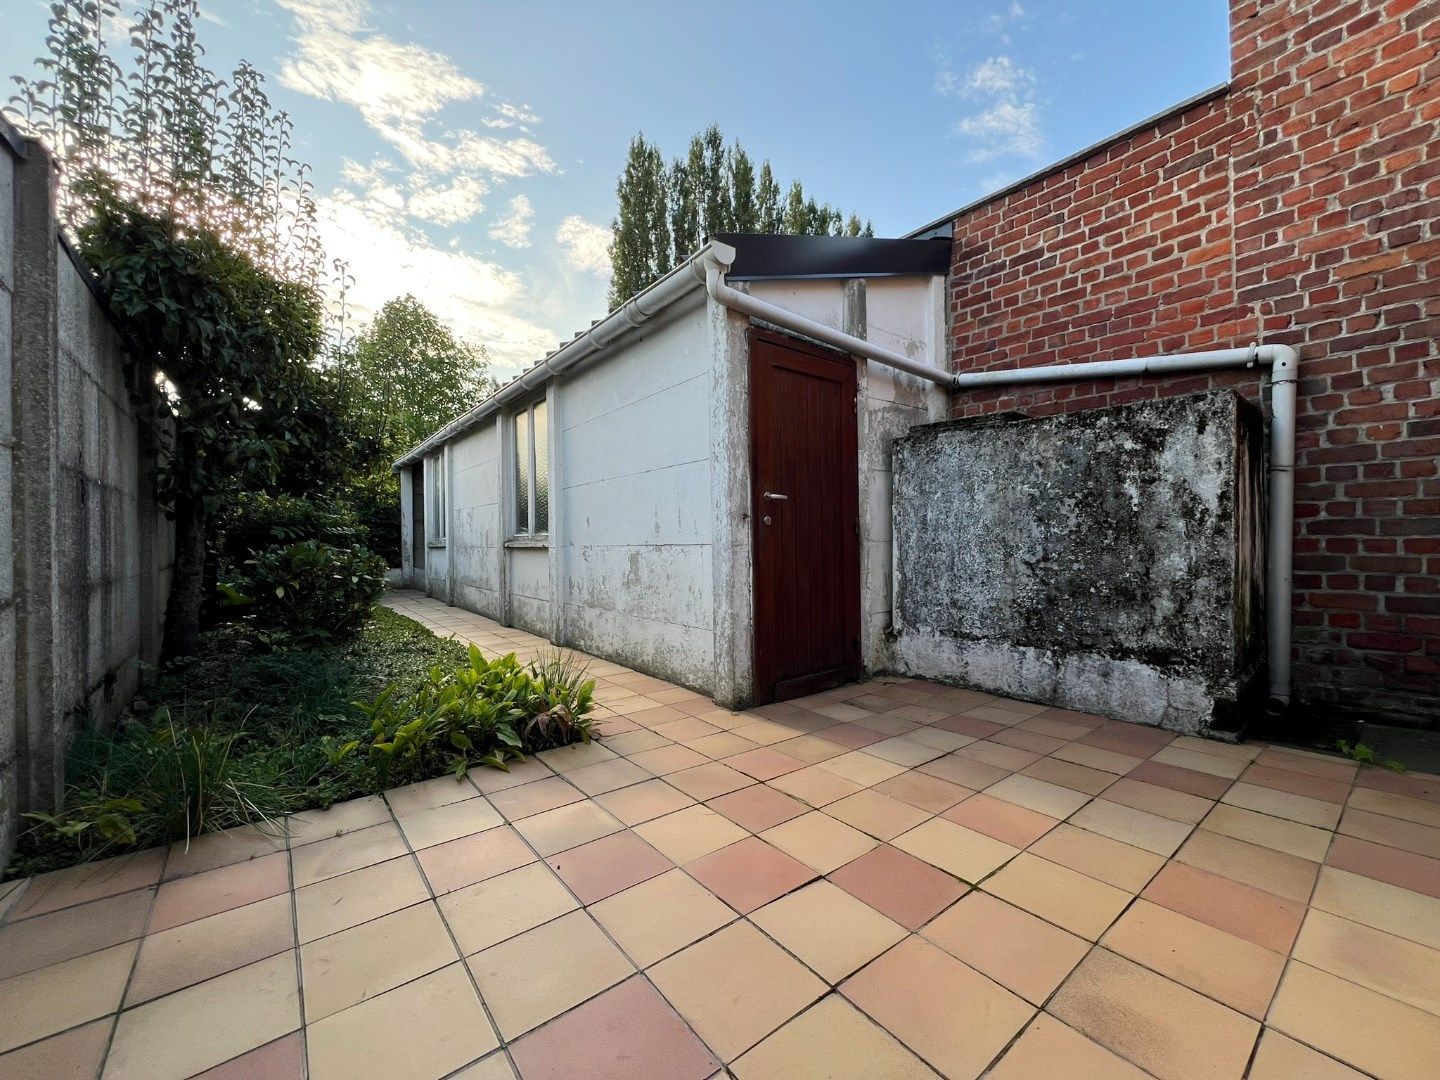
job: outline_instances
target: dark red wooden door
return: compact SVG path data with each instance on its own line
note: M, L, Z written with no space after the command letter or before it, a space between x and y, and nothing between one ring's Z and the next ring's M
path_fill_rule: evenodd
M754 569L755 667L757 702L801 696L855 678L859 673L860 607L858 533L857 376L853 358L758 330L750 338L750 372Z

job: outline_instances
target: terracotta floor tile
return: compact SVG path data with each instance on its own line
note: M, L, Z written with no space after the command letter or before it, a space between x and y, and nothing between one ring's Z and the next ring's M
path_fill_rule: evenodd
M1299 856L1288 855L1203 829L1197 829L1174 857L1180 862L1275 894L1302 904L1310 897L1320 866Z
M0 1049L1 1053L90 1021L117 1010L138 948L138 942L128 942L0 981Z
M1317 910L1308 913L1292 953L1295 959L1349 981L1435 1015L1440 1015L1440 952L1396 936Z
M578 905L571 893L544 863L535 862L440 897L437 903L462 953L468 956L575 909Z
M1048 735L1017 727L1002 729L989 737L989 741L1005 746L1014 747L1034 754L1047 755L1066 745L1066 740Z
M547 811L516 822L514 828L544 857L619 831L622 827L621 823L593 801L586 800Z
M416 856L432 889L438 895L458 889L534 861L536 856L511 827L501 827L422 850Z
M721 729L694 717L685 716L657 726L654 730L660 735L675 742L688 742L701 739L718 733Z
M1117 778L1116 774L1053 758L1044 758L1025 769L1024 774L1073 790L1094 796L1106 790Z
M777 778L768 785L814 807L822 807L860 790L862 786L823 768L821 763Z
M494 1048L498 1043L463 965L456 963L391 990L375 998L309 1025L307 1034L311 1080L350 1080L362 1076L385 1077L389 1080L423 1080L444 1075ZM396 1027L407 1017L423 1017L423 1037L405 1037Z
M841 987L842 993L938 1071L949 1077L976 1078L1034 1015L1033 1007L927 942L912 936L860 971Z
M760 834L763 840L822 874L828 873L854 860L879 843L874 838L818 810L813 811L773 827Z
M993 738L972 743L955 752L957 756L1013 772L1024 768L1040 759L1042 754L995 742Z
M294 887L299 888L370 865L405 855L408 851L399 828L392 822L387 822L327 839L320 839L291 852L291 858Z
M1028 853L1022 853L983 884L986 891L1091 941L1096 941L1132 899L1129 893Z
M686 872L740 913L745 914L791 891L815 877L813 869L755 837L751 837L687 864Z
M198 919L286 892L289 887L288 858L284 852L277 852L248 861L195 874L165 882L160 886L150 919L149 932L155 933Z
M738 725L732 729L736 734L760 745L772 745L791 740L797 736L797 731L782 724L762 719L756 722ZM829 731L830 727L825 727L823 731Z
M1256 763L1249 766L1239 779L1242 782L1332 803L1344 804L1351 789L1351 782L1320 777Z
M863 790L827 806L825 813L880 840L889 840L925 820L932 815L909 804L880 793L873 788Z
M1066 1080L1148 1080L1148 1075L1125 1060L1086 1038L1047 1014L1041 1012L988 1075L986 1080L1037 1080L1049 1077Z
M0 1076L18 1080L96 1080L109 1042L112 1023L107 1017L64 1032L28 1046L0 1055Z
M837 983L904 938L906 929L828 881L821 880L810 884L752 913L751 921L831 984Z
M455 961L459 957L434 904L419 904L301 946L301 958L306 1016L309 1022L334 1014Z
M734 912L706 889L682 871L674 869L600 901L588 910L641 968L646 967L711 933L735 918Z
M146 922L155 898L155 889L138 890L41 915L0 927L0 980L31 971L139 938L146 930Z
M1249 1080L1365 1080L1364 1075L1339 1062L1295 1041L1271 1028L1263 1030L1249 1075Z
M905 772L906 767L858 750L817 764L814 768L830 772L861 787L868 787Z
M1005 726L973 716L962 714L950 716L935 722L934 727L978 739L985 739L1000 731L1006 730Z
M654 779L643 783L596 796L595 802L608 811L627 826L633 826L693 804L694 800L684 793L679 791L663 780Z
M1192 826L1098 797L1071 816L1070 823L1079 827L1165 857L1172 855L1190 834Z
M784 751L787 755L808 765L817 763L847 753L849 748L832 741L824 739L819 733L803 735L785 742Z
M1440 804L1389 792L1357 787L1352 791L1348 803L1350 807L1433 827L1440 828Z
M966 893L967 886L925 862L888 845L883 845L829 875L830 881L911 931L917 929Z
M887 714L873 716L857 722L860 725L875 731L887 737L881 742L887 742L895 738L920 729L921 725L918 721L910 720L892 712ZM879 742L871 745L880 746Z
M1354 781L1359 769L1358 765L1332 754L1320 754L1283 747L1270 746L1263 749L1254 763L1348 783Z
M868 1080L932 1080L935 1074L899 1042L838 995L831 995L778 1030L733 1064L731 1071L740 1080L828 1080L839 1077L864 1077Z
M503 824L502 816L484 797L471 799L422 810L398 818L399 825L411 847L417 850L478 833Z
M1010 775L1011 771L959 756L957 751L918 767L920 773L932 776L972 791L979 791Z
M128 1007L294 948L296 936L289 894L269 898L241 908L236 908L145 937L125 1000Z
M1164 857L1066 823L1062 823L1030 846L1030 853L1131 893L1135 893L1144 887L1165 862Z
M304 1042L299 1032L294 1032L240 1055L197 1075L196 1080L304 1080L306 1073L306 1054Z
M1292 962L1287 968L1270 1013L1269 1024L1276 1029L1368 1073L1390 1080L1431 1077L1440 1058L1440 1018L1302 963Z
M979 719L987 720L1003 727L1013 726L1028 718L1007 710L996 707L991 704L977 706L966 711L965 715Z
M566 779L588 795L593 796L642 782L651 779L651 773L623 758L615 758L566 773Z
M1021 849L1026 848L1059 823L1056 819L1010 802L981 793L971 797L946 811L941 817Z
M1064 820L1091 800L1091 796L1034 778L1017 774L1008 777L990 786L984 793L994 798L1003 799L1056 819Z
M301 1021L294 954L286 952L198 984L121 1014L104 1071L105 1080L177 1080L215 1066L297 1029Z
M1263 1019L1284 968L1285 956L1142 899L1131 905L1101 941L1105 947L1255 1019Z
M635 968L585 912L575 911L503 942L467 959L481 994L504 1038L511 1040L625 979Z
M1343 835L1335 837L1325 861L1329 865L1348 872L1371 878L1432 897L1440 898L1440 860Z
M1128 776L1132 779L1178 791L1198 797L1213 800L1219 799L1231 784L1229 779L1151 760L1147 760L1129 772Z
M1140 894L1146 899L1203 923L1284 955L1288 953L1303 919L1306 906L1271 893L1179 862L1170 862Z
M550 856L547 860L550 866L584 903L591 903L669 869L672 862L633 832L627 829Z
M826 987L819 979L751 925L739 921L650 968L650 978L721 1060L732 1061L824 994Z
M1257 1022L1102 948L1091 952L1057 993L1047 1011L1095 1041L1163 1080L1232 1080L1243 1075L1260 1028Z
M397 816L416 813L425 810L476 797L479 793L467 777L444 776L388 790L383 796Z
M1134 756L1147 758L1174 740L1174 735L1161 729L1109 721L1078 739L1080 743Z
M1019 853L1017 848L941 818L934 818L892 840L894 846L931 864L967 882L976 883L988 876Z
M707 805L750 832L759 832L807 812L809 806L767 785L756 784L711 800Z
M704 1080L718 1070L718 1061L644 978L634 977L516 1041L510 1048L523 1080L636 1080L643 1077L664 1077L668 1080Z
M1287 854L1298 856L1314 862L1322 862L1329 847L1332 835L1328 831L1225 804L1218 804L1201 823L1202 828Z
M1090 949L1090 943L982 892L976 891L967 895L922 929L920 935L1033 1004L1041 1006Z
M733 731L716 729L714 733L688 743L691 748L713 760L723 759L755 749L758 745L733 733Z
M1198 824L1215 804L1210 800L1123 776L1105 791L1105 801L1127 806L1165 818L1190 825Z
M647 842L675 863L683 864L745 838L748 834L745 830L707 806L696 804L636 826L634 831Z
M1440 829L1352 808L1345 809L1338 828L1342 834L1411 852L1434 859L1440 859Z
M753 785L754 779L722 762L712 761L696 767L669 774L666 778L666 782L696 800L705 801Z
M283 833L277 828L248 825L192 838L189 843L172 845L165 854L162 880L168 881L222 867L240 864L272 854L285 851L286 843Z
M84 864L34 877L6 915L7 923L154 885L159 882L166 857L164 848Z
M770 780L778 776L797 771L805 767L804 763L772 747L763 746L726 759L724 765L761 781Z
M295 894L296 919L301 944L428 899L429 893L413 859L405 856L323 881L299 890Z
M921 772L913 770L877 784L871 790L909 804L932 814L940 813L972 794L972 790Z
M530 783L506 789L490 796L490 801L508 821L512 822L583 800L586 796L563 778L550 776Z
M629 760L652 774L661 776L706 764L710 759L704 755L687 747L676 744L646 751L633 755Z
M1357 768L1352 777L1355 787L1390 793L1428 802L1440 806L1440 776L1433 773L1410 773L1400 774L1387 769L1367 769L1361 770ZM1336 759L1332 756L1327 756L1327 762L1333 763Z
M517 1075L512 1066L505 1051L497 1051L452 1075L452 1080L517 1080Z

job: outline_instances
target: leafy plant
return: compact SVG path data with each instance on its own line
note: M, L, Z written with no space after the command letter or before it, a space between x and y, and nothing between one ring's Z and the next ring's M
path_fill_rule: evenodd
M1370 765L1383 767L1392 771L1403 774L1407 771L1405 765L1399 761L1381 759L1372 748L1360 741L1342 740L1335 741L1335 748L1344 756L1362 765Z
M386 569L384 560L360 546L341 548L310 539L297 543L269 548L247 561L239 574L222 585L249 602L245 618L261 632L280 634L271 641L285 643L352 632L370 615L384 588Z
M334 546L346 547L365 542L366 532L351 505L327 498L312 498L264 491L242 491L229 498L215 516L219 554L229 562L238 563L269 548L307 540L319 541Z

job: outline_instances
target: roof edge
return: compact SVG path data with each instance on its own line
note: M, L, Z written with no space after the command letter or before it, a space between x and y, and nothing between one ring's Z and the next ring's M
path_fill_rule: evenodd
M1085 160L1117 144L1201 105L1227 94L1232 85L1227 81L1208 88L1157 113L1076 151L1048 165L905 234L905 238L918 238L938 230L957 219L990 203L1017 192Z

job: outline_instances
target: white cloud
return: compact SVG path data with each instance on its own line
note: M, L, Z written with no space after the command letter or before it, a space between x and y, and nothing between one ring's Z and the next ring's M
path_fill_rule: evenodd
M533 216L533 209L529 200L525 195L517 195L510 200L507 211L496 220L489 230L489 235L508 247L517 248L528 248L531 243L530 235Z
M601 274L609 274L611 267L609 249L613 236L610 228L589 222L577 215L572 215L564 219L556 231L555 238L560 245L566 262L575 269Z
M470 219L484 210L483 196L489 192L489 186L473 176L462 175L445 185L416 185L420 188L405 201L405 210L412 218L442 226L451 226Z
M956 128L958 132L974 140L977 144L970 154L973 160L982 161L1005 155L1035 157L1043 149L1044 141L1034 103L1004 99L994 103L982 111L959 121Z
M989 58L983 61L970 72L966 85L970 90L981 93L1000 94L1013 92L1022 85L1031 81L1030 73L1017 67L1010 57L1004 55Z

